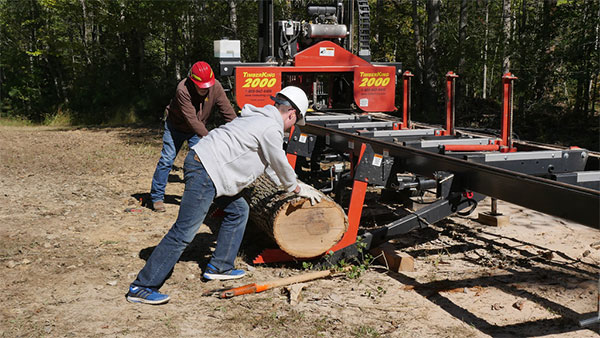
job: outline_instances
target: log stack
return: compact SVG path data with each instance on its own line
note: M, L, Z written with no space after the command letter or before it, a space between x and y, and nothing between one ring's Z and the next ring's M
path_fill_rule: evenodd
M274 240L281 250L296 258L311 258L323 254L340 240L348 228L348 220L342 208L327 196L323 194L321 202L312 206L309 200L299 197L295 194L282 191L266 176L262 174L248 189L245 196L250 206L250 221Z

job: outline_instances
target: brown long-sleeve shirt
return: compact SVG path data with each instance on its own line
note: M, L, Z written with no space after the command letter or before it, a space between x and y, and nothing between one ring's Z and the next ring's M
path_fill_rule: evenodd
M220 82L216 80L214 85L210 87L206 96L200 96L197 91L193 82L187 78L179 82L176 90L176 94L167 107L167 119L171 126L181 132L195 133L199 136L203 137L209 134L205 124L209 117L214 107L217 106L227 123L237 117L228 99Z

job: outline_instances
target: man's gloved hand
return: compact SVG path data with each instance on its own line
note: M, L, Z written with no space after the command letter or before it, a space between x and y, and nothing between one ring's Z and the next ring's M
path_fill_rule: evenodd
M312 205L316 205L315 204L320 202L322 197L320 193L314 188L313 187L303 183L299 183L298 186L300 187L300 191L298 192L298 196L306 198L310 200L311 204Z

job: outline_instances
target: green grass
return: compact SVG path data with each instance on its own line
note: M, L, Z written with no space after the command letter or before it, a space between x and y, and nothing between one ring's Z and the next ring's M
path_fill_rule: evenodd
M372 338L380 337L380 335L377 331L377 330L369 326L362 325L358 327L353 331L353 336L359 338L367 337Z
M129 106L122 106L124 107L113 108L110 112L103 114L104 117L102 121L94 120L94 117L82 117L67 109L60 109L56 112L45 114L41 122L36 122L21 116L13 116L4 114L0 114L0 126L33 126L37 125L59 127L95 125L108 126L121 126L125 125L138 124L142 122L138 117L133 107Z
M72 117L70 112L61 110L56 113L57 114L51 115L49 114L45 116L44 120L42 124L44 125L51 126L58 126L62 127L66 126L70 126L73 124L72 121Z
M0 118L0 126L30 126L34 125L32 122L26 119L18 117L4 117Z

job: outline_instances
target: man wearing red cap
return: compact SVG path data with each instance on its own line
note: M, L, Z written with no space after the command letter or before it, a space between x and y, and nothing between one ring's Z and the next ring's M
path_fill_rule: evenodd
M195 63L190 70L189 76L179 82L174 97L166 108L166 118L162 152L153 177L151 189L151 198L154 210L160 212L166 211L164 203L164 195L169 173L176 157L183 143L187 141L190 148L194 146L200 139L208 134L206 123L215 105L227 123L237 117L219 81L215 77L210 65L203 61Z

